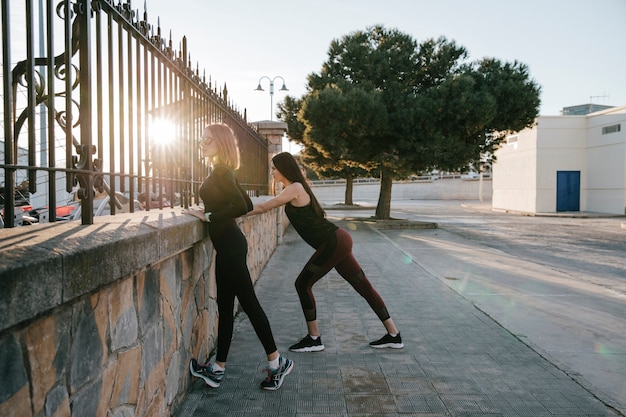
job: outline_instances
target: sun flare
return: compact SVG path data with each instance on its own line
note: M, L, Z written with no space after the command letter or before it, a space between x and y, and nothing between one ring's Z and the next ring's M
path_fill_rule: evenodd
M164 145L170 143L174 140L176 133L176 128L174 123L167 119L160 118L156 118L151 122L150 131L150 136L151 142L155 145Z

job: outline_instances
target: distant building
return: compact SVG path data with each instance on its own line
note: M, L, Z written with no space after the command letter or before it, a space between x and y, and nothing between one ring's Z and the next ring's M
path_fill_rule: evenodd
M576 115L585 115L612 108L613 106L601 105L589 103L590 104L585 104L573 106L565 107L562 109L561 114L565 116Z
M23 191L21 185L27 183L28 175L26 171L22 170L18 170L14 172L15 177L14 182L16 188L15 197L16 205L25 205L29 204L29 194L27 188ZM17 149L17 161L13 161L15 165L28 165L28 155L26 149L19 147ZM6 185L5 177L5 170L0 170L0 207L4 207L5 202L4 199L4 189ZM4 151L5 147L5 143L4 140L0 140L0 163L6 163Z
M492 208L528 213L581 212L593 212L620 215L626 214L626 106L608 108L601 111L580 116L541 116L536 119L536 125L507 137L506 143L495 153L497 160L493 165L493 181Z
M16 206L29 205L34 208L38 208L47 206L49 202L48 189L48 174L44 171L37 171L37 179L36 192L32 194L22 191L16 191ZM55 198L57 206L64 205L73 200L73 194L66 192L66 175L59 172L56 176L56 188L57 192ZM14 165L28 166L28 153L27 149L18 146L17 151L17 160ZM15 178L14 182L17 187L28 183L28 172L23 169L19 169L14 172ZM0 206L4 206L4 199L3 194L6 181L4 177L5 171L0 169L0 188L2 192L0 196ZM0 139L0 163L6 163L4 152L4 140Z
M27 150L21 147L17 147L17 161L12 162L17 165L28 165L28 155ZM18 184L22 181L25 181L28 177L26 172L18 171L16 173L17 178L15 179L15 183ZM5 147L5 143L3 139L0 139L0 162L6 163L5 155L4 153ZM4 187L5 183L4 174L4 169L0 173L0 185Z

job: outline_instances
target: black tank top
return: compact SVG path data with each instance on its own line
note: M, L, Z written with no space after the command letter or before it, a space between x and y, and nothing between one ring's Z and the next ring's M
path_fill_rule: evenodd
M337 226L325 218L318 215L314 212L311 204L301 207L296 207L288 203L285 207L286 214L294 228L301 237L305 241L311 246L316 249L326 242L335 240L335 232L338 228Z

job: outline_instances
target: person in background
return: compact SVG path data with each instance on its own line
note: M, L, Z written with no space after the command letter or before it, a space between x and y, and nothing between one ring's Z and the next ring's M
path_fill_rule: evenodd
M272 158L271 174L275 181L281 182L284 187L280 194L269 200L255 205L248 215L260 214L285 204L285 211L292 225L297 232L315 251L295 281L295 285L306 321L308 334L288 349L297 352L312 352L324 350L318 325L315 300L312 290L313 285L333 268L366 300L383 324L387 332L383 337L368 344L374 348L404 348L402 338L387 310L385 303L365 275L352 253L352 240L348 232L326 219L324 211L311 190L295 158L289 152L281 152Z
M186 213L193 215L208 223L209 234L216 252L215 268L217 289L217 301L219 314L216 357L214 363L201 364L194 357L189 363L191 374L204 380L207 385L215 388L219 386L223 379L234 327L234 303L236 297L251 323L267 355L268 365L267 369L268 377L259 386L266 390L276 390L280 388L286 375L290 373L294 366L293 361L279 354L268 319L256 296L247 264L247 241L237 225L235 219L247 213L253 206L251 200L236 178L235 171L239 166L239 151L236 138L232 130L226 124L212 124L205 127L200 143L202 155L209 158L212 169L210 174L204 181L199 190L199 194L204 204L204 211L187 209Z

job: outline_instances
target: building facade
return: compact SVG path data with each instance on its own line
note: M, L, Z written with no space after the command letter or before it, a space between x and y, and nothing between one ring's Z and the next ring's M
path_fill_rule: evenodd
M619 215L626 215L626 105L579 116L541 116L537 118L535 126L508 136L506 142L495 154L497 159L493 166L493 184L492 209L521 212L531 214L565 212L588 212Z

